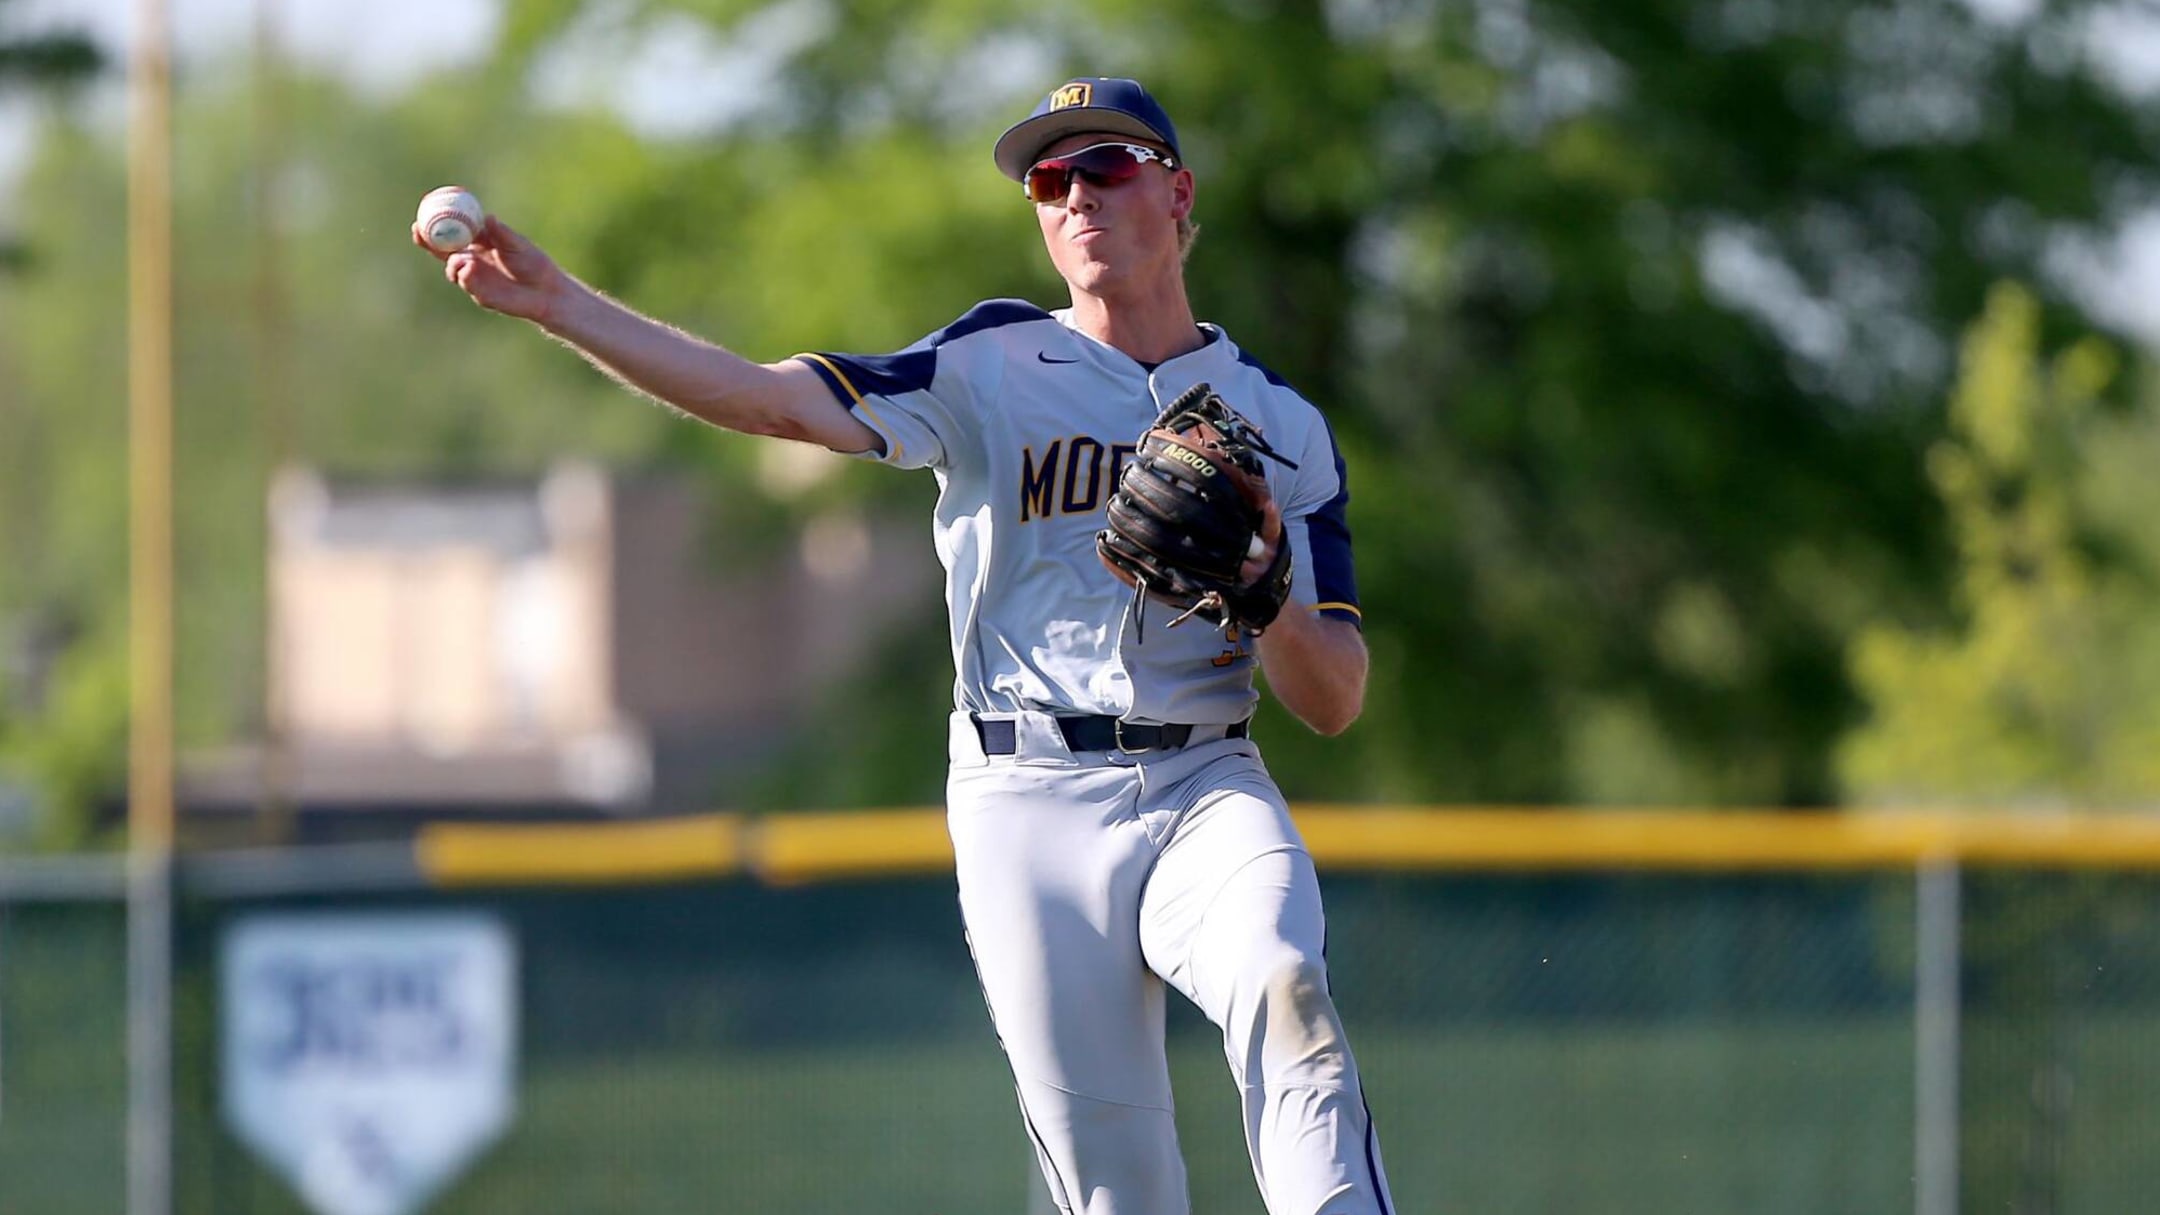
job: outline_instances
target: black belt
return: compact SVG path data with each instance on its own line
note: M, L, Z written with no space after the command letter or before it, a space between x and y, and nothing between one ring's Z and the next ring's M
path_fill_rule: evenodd
M1132 753L1175 749L1186 745L1196 727L1190 724L1142 724L1108 716L1063 716L1055 719L1069 749L1076 752L1119 750ZM987 720L975 715L974 720L985 754L996 756L1011 755L1018 752L1016 722L1012 720ZM1223 737L1241 739L1250 736L1250 719L1230 725Z

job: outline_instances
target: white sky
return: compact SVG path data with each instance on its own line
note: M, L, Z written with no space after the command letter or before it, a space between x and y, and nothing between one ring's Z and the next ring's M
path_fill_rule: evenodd
M536 93L563 104L610 103L638 130L656 137L704 131L744 111L772 80L775 62L823 36L829 16L817 0L796 0L756 14L723 39L692 19L664 20L635 34L626 31L618 9L598 5L564 43L577 51L543 57L534 77ZM286 55L306 68L339 76L367 95L395 95L421 77L483 58L497 36L505 0L169 0L169 20L180 65L244 53L254 36L260 13L268 12ZM13 0L0 4L1 29L18 32L72 29L90 33L120 61L132 41L136 0ZM28 153L30 99L0 97L0 208ZM107 121L118 124L124 115L124 78L117 71L98 88L92 107Z
M226 51L246 44L261 8L273 16L291 53L312 65L340 68L342 74L373 86L394 88L426 71L478 55L492 43L499 20L499 0L167 0L177 54L185 58ZM0 7L12 29L76 28L87 31L116 53L130 43L136 0L13 0Z
M168 17L180 63L236 53L252 39L259 10L267 6L289 55L312 67L333 70L367 91L393 93L421 75L479 57L495 39L500 7L498 0L169 0ZM0 6L7 32L72 30L89 33L119 62L131 43L136 0L13 0ZM0 197L6 194L29 150L31 100L0 96ZM101 88L100 108L120 105L119 72Z

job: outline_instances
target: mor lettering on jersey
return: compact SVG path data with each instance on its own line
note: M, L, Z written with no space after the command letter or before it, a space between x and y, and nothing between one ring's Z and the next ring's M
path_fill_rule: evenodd
M1124 467L1137 448L1133 443L1107 444L1091 436L1079 435L1053 439L1038 453L1034 446L1024 447L1020 463L1019 522L1060 515L1088 515L1104 510Z

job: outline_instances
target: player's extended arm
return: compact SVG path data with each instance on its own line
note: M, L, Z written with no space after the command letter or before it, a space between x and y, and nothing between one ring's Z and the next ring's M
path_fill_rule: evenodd
M484 308L528 320L570 346L619 382L712 425L745 433L783 437L816 443L842 453L878 449L881 437L837 402L814 371L799 363L758 364L620 304L572 276L531 241L490 215L472 246L443 258L446 277ZM426 248L416 229L414 242Z
M1287 709L1321 735L1337 735L1347 728L1362 711L1369 660L1361 630L1349 622L1322 616L1309 605L1291 601L1259 638L1259 657L1270 690Z

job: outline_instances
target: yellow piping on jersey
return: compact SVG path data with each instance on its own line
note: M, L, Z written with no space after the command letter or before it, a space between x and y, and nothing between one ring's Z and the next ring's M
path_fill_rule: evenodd
M862 393L858 391L841 368L825 356L814 352L804 352L796 357L812 360L827 369L848 393L856 406L868 416L871 423L891 443L890 462L899 463L902 459L904 447L870 406Z
M1330 610L1346 611L1362 620L1361 608L1353 604L1344 602L1324 602L1313 605L1311 610L1315 612Z

